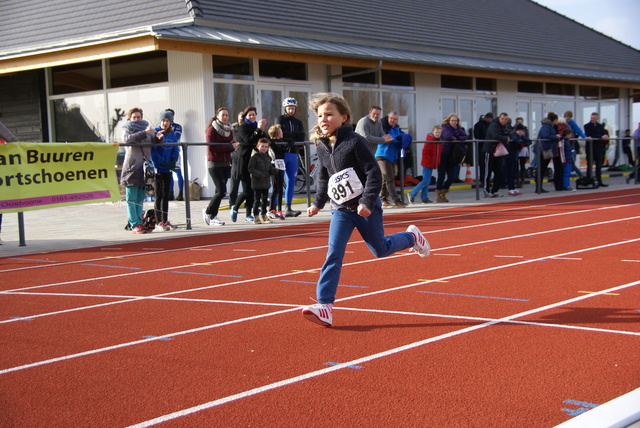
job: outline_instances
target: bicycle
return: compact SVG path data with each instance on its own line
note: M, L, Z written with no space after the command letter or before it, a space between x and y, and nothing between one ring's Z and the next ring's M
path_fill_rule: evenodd
M319 164L318 161L318 157L315 153L310 156L310 163L307 175L307 170L305 166L304 160L301 154L298 154L298 170L296 176L296 182L294 188L294 193L306 193L307 176L309 180L309 189L312 191L315 183L314 179L315 173Z

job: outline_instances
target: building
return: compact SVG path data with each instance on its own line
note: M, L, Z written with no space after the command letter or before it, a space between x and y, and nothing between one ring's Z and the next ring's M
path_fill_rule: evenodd
M444 2L435 0L365 1L322 3L308 1L154 0L54 0L46 3L34 0L4 0L0 5L4 25L0 27L0 119L23 141L120 141L119 125L129 107L143 107L145 118L157 126L159 112L170 107L176 111L176 121L184 126L184 142L203 142L205 129L217 106L226 105L234 115L248 105L257 105L259 115L272 123L282 111L281 100L288 95L296 98L301 106L298 115L309 127L315 124L305 105L310 93L330 90L342 94L351 102L354 120L365 115L372 104L382 105L384 111L397 110L401 116L401 126L420 140L450 112L458 112L465 128L471 129L482 113L507 111L512 117L522 116L532 135L536 135L541 118L551 111L572 110L579 125L587 122L591 111L598 111L613 134L629 127L634 96L640 98L640 52L529 0L505 0ZM189 149L190 177L199 177L207 186L205 147L199 146ZM212 195L210 183L202 195Z

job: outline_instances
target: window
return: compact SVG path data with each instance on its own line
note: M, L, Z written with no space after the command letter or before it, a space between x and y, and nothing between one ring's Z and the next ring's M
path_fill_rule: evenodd
M216 109L222 107L228 107L230 116L229 121L232 123L236 123L238 114L242 112L247 106L254 105L254 85L222 83L214 83L214 101Z
M152 52L110 59L108 63L110 82L109 87L114 88L147 84L156 83L168 82L168 73L167 54L163 51Z
M402 71L388 70L382 70L381 72L382 88L395 88L414 89L413 73L409 72Z
M53 95L99 90L103 90L102 67L102 62L99 60L56 67L52 67L52 91Z
M544 86L542 82L541 82L518 81L518 86L517 91L522 93L526 93L543 94L544 90Z
M343 93L346 100L347 100L352 111L352 123L355 125L359 119L369 114L369 111L372 106L381 104L378 91L372 92L368 91L344 90Z
M479 92L489 93L493 94L497 93L497 83L496 79L488 78L476 78L476 91Z
M104 142L106 137L106 130L104 124L105 110L103 94L95 94L93 95L82 95L62 98L53 100L53 106L54 130L55 136L53 141L64 142Z
M252 61L250 58L244 58L221 56L213 56L213 70L215 78L239 79L248 80L253 80Z
M369 72L362 74L358 74L351 76L347 76L341 78L345 86L358 87L377 87L377 73L373 72ZM363 68L343 66L342 69L342 74L360 73L368 69Z
M575 97L575 85L571 84L547 83L546 85L547 95L555 95L568 96Z
M582 85L580 86L579 87L579 96L583 99L595 100L599 99L599 87L595 86L586 86Z
M307 80L307 68L305 63L268 60L259 60L259 71L260 77L263 77L292 80Z
M445 89L471 90L473 90L473 78L464 76L441 75L441 87Z
M619 88L611 87L602 87L601 90L601 95L602 99L619 99L620 97L620 93Z

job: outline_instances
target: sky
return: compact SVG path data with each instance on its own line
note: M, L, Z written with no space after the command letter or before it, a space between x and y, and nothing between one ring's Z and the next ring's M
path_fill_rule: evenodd
M604 34L622 42L640 51L640 30L637 26L640 22L640 0L534 0L535 2L544 6Z

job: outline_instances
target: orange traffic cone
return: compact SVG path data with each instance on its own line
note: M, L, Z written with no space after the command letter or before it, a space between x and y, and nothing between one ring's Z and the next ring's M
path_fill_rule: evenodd
M467 163L467 168L465 181L463 182L468 183L473 183L474 181L472 177L470 165L468 164Z

